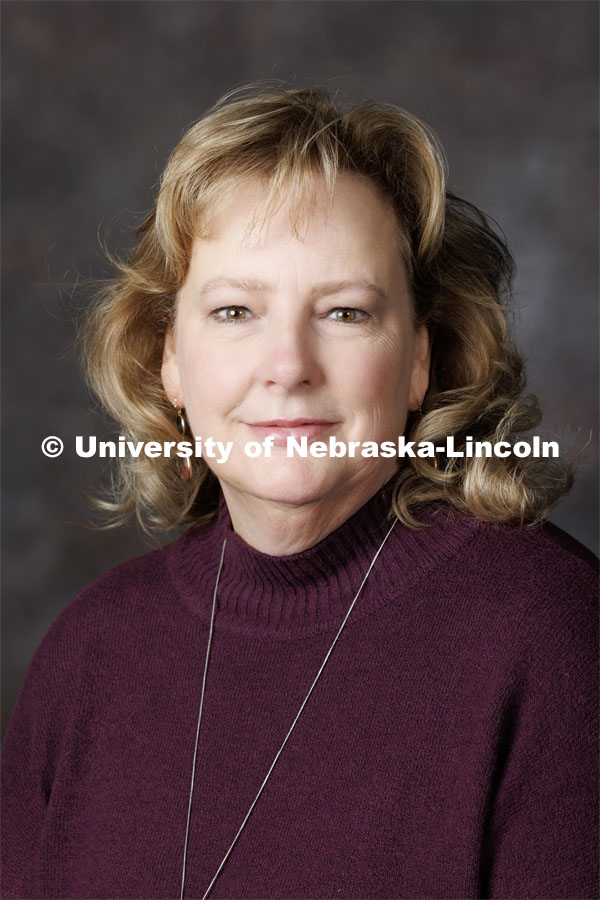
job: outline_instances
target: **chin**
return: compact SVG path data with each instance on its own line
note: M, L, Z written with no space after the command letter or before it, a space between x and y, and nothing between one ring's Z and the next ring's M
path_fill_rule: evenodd
M266 501L293 506L298 506L317 502L339 488L344 478L340 478L341 472L321 471L319 466L311 465L290 464L287 460L285 466L273 465L258 471L254 477L245 479L245 484L238 485L244 492Z

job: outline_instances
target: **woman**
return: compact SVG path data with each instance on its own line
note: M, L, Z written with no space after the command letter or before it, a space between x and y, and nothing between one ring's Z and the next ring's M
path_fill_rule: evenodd
M543 459L465 454L470 439L512 443L539 420L534 400L524 395L519 358L510 342L503 310L512 272L509 252L475 208L446 192L441 150L420 122L402 110L366 103L342 112L322 90L271 90L228 97L187 132L167 164L154 209L140 228L137 247L88 320L85 347L90 382L129 440L171 442L185 437L220 442L220 457L125 457L110 513L117 522L134 513L145 528L186 526L179 540L97 578L60 616L36 653L6 737L4 768L4 897L235 898L597 897L595 814L596 656L595 572L592 557L557 528L540 523L571 477ZM400 437L447 448L433 455L383 454ZM288 438L318 452L288 454Z

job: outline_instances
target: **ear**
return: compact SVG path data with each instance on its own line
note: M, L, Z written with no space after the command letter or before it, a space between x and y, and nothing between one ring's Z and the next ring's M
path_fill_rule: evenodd
M175 345L175 337L172 329L169 329L165 336L165 341L163 351L163 357L161 371L161 378L165 392L170 402L175 406L179 406L183 405L179 367L178 366Z
M428 388L429 380L431 349L431 337L428 329L424 324L416 329L415 337L414 352L409 394L409 410L414 412L420 408Z

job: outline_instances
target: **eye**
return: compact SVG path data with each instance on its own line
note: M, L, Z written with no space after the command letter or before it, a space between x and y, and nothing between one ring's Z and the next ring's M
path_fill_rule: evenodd
M242 306L227 306L214 310L210 315L219 322L239 322L251 318L251 313L247 308Z
M327 318L330 318L337 322L348 323L357 323L365 319L368 315L365 311L354 308L346 307L340 307L330 311Z

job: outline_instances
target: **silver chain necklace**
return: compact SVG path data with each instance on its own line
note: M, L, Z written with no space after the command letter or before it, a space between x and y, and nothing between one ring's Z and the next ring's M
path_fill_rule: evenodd
M201 899L206 900L213 886L231 853L255 806L316 684L320 677L337 641L368 578L385 544L398 520L395 518L374 556L337 632L309 689L284 739L271 764L268 771L235 836ZM217 592L223 564L226 545L226 539L224 539L213 595L212 609L203 676L196 732L191 778L183 858L180 900L184 900L187 860L187 856L198 749L202 713L210 651L214 626Z

